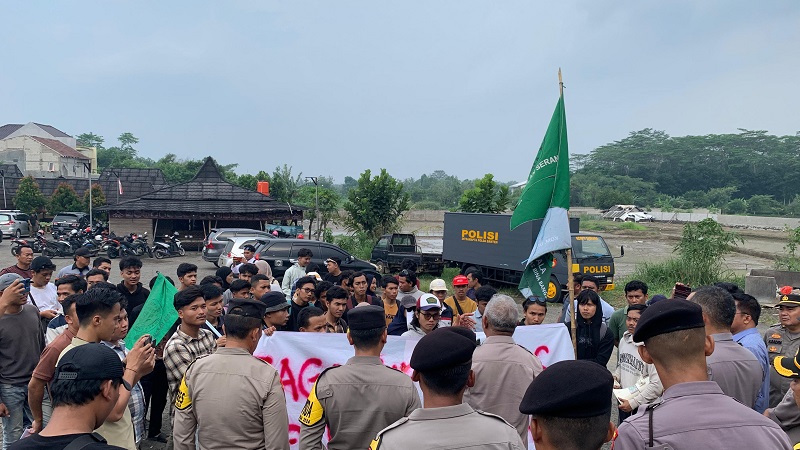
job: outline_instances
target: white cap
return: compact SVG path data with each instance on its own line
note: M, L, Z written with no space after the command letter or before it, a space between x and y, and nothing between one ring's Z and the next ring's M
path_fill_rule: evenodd
M442 279L435 279L431 281L429 290L432 291L446 291L447 289L446 282Z

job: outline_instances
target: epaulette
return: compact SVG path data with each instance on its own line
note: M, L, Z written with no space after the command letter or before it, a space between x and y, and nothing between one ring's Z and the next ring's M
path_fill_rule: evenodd
M408 421L408 417L404 417L380 431L378 433L374 440L371 441L369 448L369 450L380 450L382 441L382 436L384 433L401 425Z
M501 416L476 409L475 412L481 415L498 419L510 427L515 428L514 426L513 426Z

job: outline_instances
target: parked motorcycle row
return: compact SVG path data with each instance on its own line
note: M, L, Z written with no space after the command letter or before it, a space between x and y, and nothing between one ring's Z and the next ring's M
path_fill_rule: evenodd
M87 248L93 258L104 252L110 259L132 255L153 257L160 259L178 256L184 256L185 252L179 239L179 233L175 232L172 236L164 235L164 241L154 241L152 247L148 242L147 232L142 234L132 233L120 237L107 231L102 225L98 224L94 227L88 227L83 230L72 230L68 233L52 232L52 239L48 239L43 230L39 230L36 235L28 239L18 238L11 239L11 254L17 256L21 246L30 246L34 253L40 253L47 257L72 257L79 248Z

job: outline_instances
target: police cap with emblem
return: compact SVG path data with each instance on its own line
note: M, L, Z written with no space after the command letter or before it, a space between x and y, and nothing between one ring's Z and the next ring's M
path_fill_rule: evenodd
M583 418L594 417L610 413L613 382L613 378L610 372L604 367L590 361L584 360L573 361L569 360L555 363L539 374L528 387L519 406L519 411L524 414L568 418ZM579 384L574 382L580 380Z
M261 302L265 304L266 307L265 314L278 311L289 308L291 306L287 302L285 297L283 293L279 291L271 291L264 294L260 299Z
M365 302L348 312L348 328L354 330L368 330L385 327L386 325L385 313L382 307L375 305L371 305Z
M267 306L263 302L247 299L231 299L229 303L228 312L227 314L234 315L238 315L244 317L249 317L261 319L266 313Z
M799 354L797 354L793 357L779 356L774 359L773 365L778 374L787 378L791 378L800 379L800 360L798 360Z
M54 381L102 380L120 380L127 390L131 390L131 385L122 379L124 372L124 365L115 351L101 343L89 343L69 349L59 361L55 371Z
M475 333L465 328L450 326L436 329L421 338L415 347L410 360L410 367L420 372L435 371L453 367L469 362L477 345Z
M643 342L652 337L677 331L703 327L705 326L702 315L702 310L700 306L687 300L670 300L666 301L661 301L647 308L642 314L636 326L633 336L634 342Z
M778 297L779 301L777 306L787 305L785 306L800 306L800 295L794 294L789 294L787 295L782 295Z

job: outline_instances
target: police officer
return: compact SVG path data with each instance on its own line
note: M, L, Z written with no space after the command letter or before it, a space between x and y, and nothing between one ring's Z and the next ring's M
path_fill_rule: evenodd
M288 418L284 393L278 372L269 364L252 356L261 335L261 321L265 313L266 305L261 302L247 299L231 299L226 317L225 328L228 343L213 354L197 358L189 367L179 387L175 402L175 413L173 429L175 450L216 449L250 449L254 448L289 449ZM194 440L197 432L197 448Z
M387 340L385 314L382 307L364 304L350 310L348 317L348 342L355 347L355 356L349 359L345 365L329 368L321 373L314 385L299 418L301 425L299 445L301 450L321 449L326 426L330 429L330 439L327 446L329 450L366 448L378 431L399 419L407 416L421 405L419 394L410 377L399 371L384 366L379 356Z
M614 445L615 450L650 448L672 448L677 449L702 447L706 449L728 449L732 447L746 449L791 449L788 437L779 426L762 415L724 394L716 382L708 380L706 357L714 352L714 339L705 333L702 309L699 305L683 300L660 301L643 312L635 330L632 340L645 343L639 350L642 360L649 364L654 364L665 389L661 402L641 407L637 414L627 419L620 425Z
M474 410L468 403L462 403L465 389L475 385L475 376L471 369L473 353L476 347L476 333L461 327L445 327L436 329L422 337L414 349L410 362L413 371L412 380L419 382L425 401L425 407L412 412L409 417L400 419L379 433L369 448L385 450L421 448L451 449L472 448L489 449L526 449L515 428L499 416Z
M791 380L779 375L772 363L777 356L784 356L792 359L800 348L800 295L791 294L780 296L778 304L780 323L770 328L765 332L764 339L769 355L768 360L770 364L770 383L769 406L774 407L779 404L789 389Z
M797 403L800 398L800 359L798 354L793 357L789 357L779 356L774 359L774 369L782 376L790 380L790 389L779 404L775 408L767 409L764 414L781 426L782 429L787 432L794 449L800 449L800 404Z
M615 427L611 420L611 406L610 399L612 394L613 378L608 370L593 362L585 360L556 362L533 380L527 389L519 406L519 412L532 415L530 430L537 450L580 449L596 450L614 437Z

